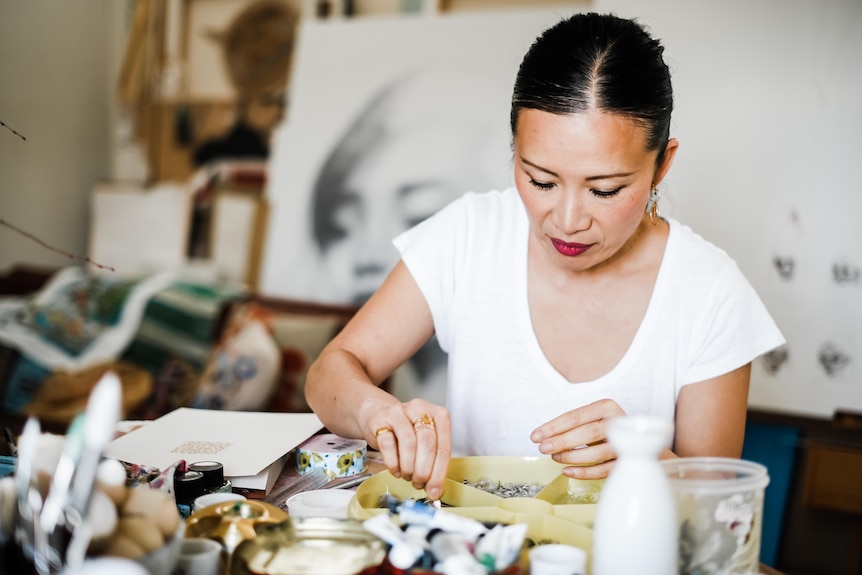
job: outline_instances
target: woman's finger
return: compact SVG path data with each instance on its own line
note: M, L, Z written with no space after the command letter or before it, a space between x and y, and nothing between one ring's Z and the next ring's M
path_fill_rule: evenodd
M437 434L435 418L428 414L422 414L417 418L413 420L413 426L416 437L416 451L412 484L415 489L423 489L431 476L433 470L437 448Z
M400 477L401 473L399 463L397 438L392 427L387 425L379 427L375 433L375 438L377 449L380 453L383 459L384 464L389 472L395 477Z
M567 452L573 450L581 449L585 446L597 444L605 441L606 437L605 420L591 421L573 429L569 429L555 436L550 437L544 440L539 446L540 452L550 455Z
M593 465L603 463L615 459L616 455L609 443L605 442L601 442L593 445L578 449L574 449L554 454L553 459L558 462L570 465Z
M566 412L536 428L531 434L531 439L537 443L541 443L551 438L591 423L604 421L610 418L626 414L615 401L608 399L603 399ZM583 445L589 442L584 440Z
M584 466L577 466L567 467L563 469L563 474L569 477L577 479L603 479L608 476L616 463L616 459L599 464Z
M397 451L400 469L400 477L407 481L412 481L415 468L416 451L417 447L416 435L410 419L405 416L402 421L397 422L393 427L395 431L398 442L398 447Z
M437 446L431 475L425 487L427 496L433 500L440 499L444 491L446 475L447 475L449 462L451 458L451 426L448 414L444 409L435 416L437 437Z

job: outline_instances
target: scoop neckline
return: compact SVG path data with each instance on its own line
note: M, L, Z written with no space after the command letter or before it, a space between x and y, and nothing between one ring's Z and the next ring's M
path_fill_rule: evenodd
M678 234L677 222L671 218L662 218L668 223L669 229L667 241L647 309L630 345L620 360L606 373L593 380L574 382L568 380L555 368L547 358L538 340L532 324L528 296L528 263L529 221L522 206L522 231L517 258L520 268L516 276L521 278L518 287L517 302L520 327L525 337L530 356L539 368L546 380L560 386L570 386L575 385L581 388L595 387L616 379L618 374L625 372L638 355L648 339L648 335L656 321L663 293L667 292L663 288L672 263L676 238Z

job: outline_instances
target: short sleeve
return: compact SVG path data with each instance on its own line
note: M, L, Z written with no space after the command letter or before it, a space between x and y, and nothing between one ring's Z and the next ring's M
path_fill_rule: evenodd
M459 269L465 264L463 260L466 256L465 243L469 235L468 224L467 201L464 197L457 199L429 218L396 237L393 242L407 268L418 285L430 308L439 344L444 351L449 352L450 332L450 312L453 307L454 296Z
M702 304L697 312L698 320L692 334L689 353L690 360L682 385L708 380L730 372L752 361L761 355L783 344L784 338L762 301L734 262L730 259L704 298L699 300Z

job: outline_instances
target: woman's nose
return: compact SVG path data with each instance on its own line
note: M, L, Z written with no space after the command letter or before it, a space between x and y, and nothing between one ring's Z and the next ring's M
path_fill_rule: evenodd
M591 219L588 207L588 202L584 200L578 192L572 191L566 191L561 196L556 207L556 217L559 228L564 232L570 234L589 228Z

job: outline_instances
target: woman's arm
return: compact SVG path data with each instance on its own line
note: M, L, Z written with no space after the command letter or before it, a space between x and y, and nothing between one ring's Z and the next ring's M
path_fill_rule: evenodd
M379 449L387 467L394 475L412 481L414 487L425 488L428 497L434 499L441 495L451 450L451 439L448 413L444 408L419 399L403 403L377 386L408 360L433 334L433 321L426 301L403 262L399 262L384 283L343 329L326 347L309 369L305 392L308 403L329 430L344 437L363 438L373 447ZM421 424L417 421L427 414L434 424Z
M674 454L679 457L708 456L737 458L741 456L744 439L751 363L723 375L706 381L686 385L681 389L677 402L675 424L675 441L673 449Z

